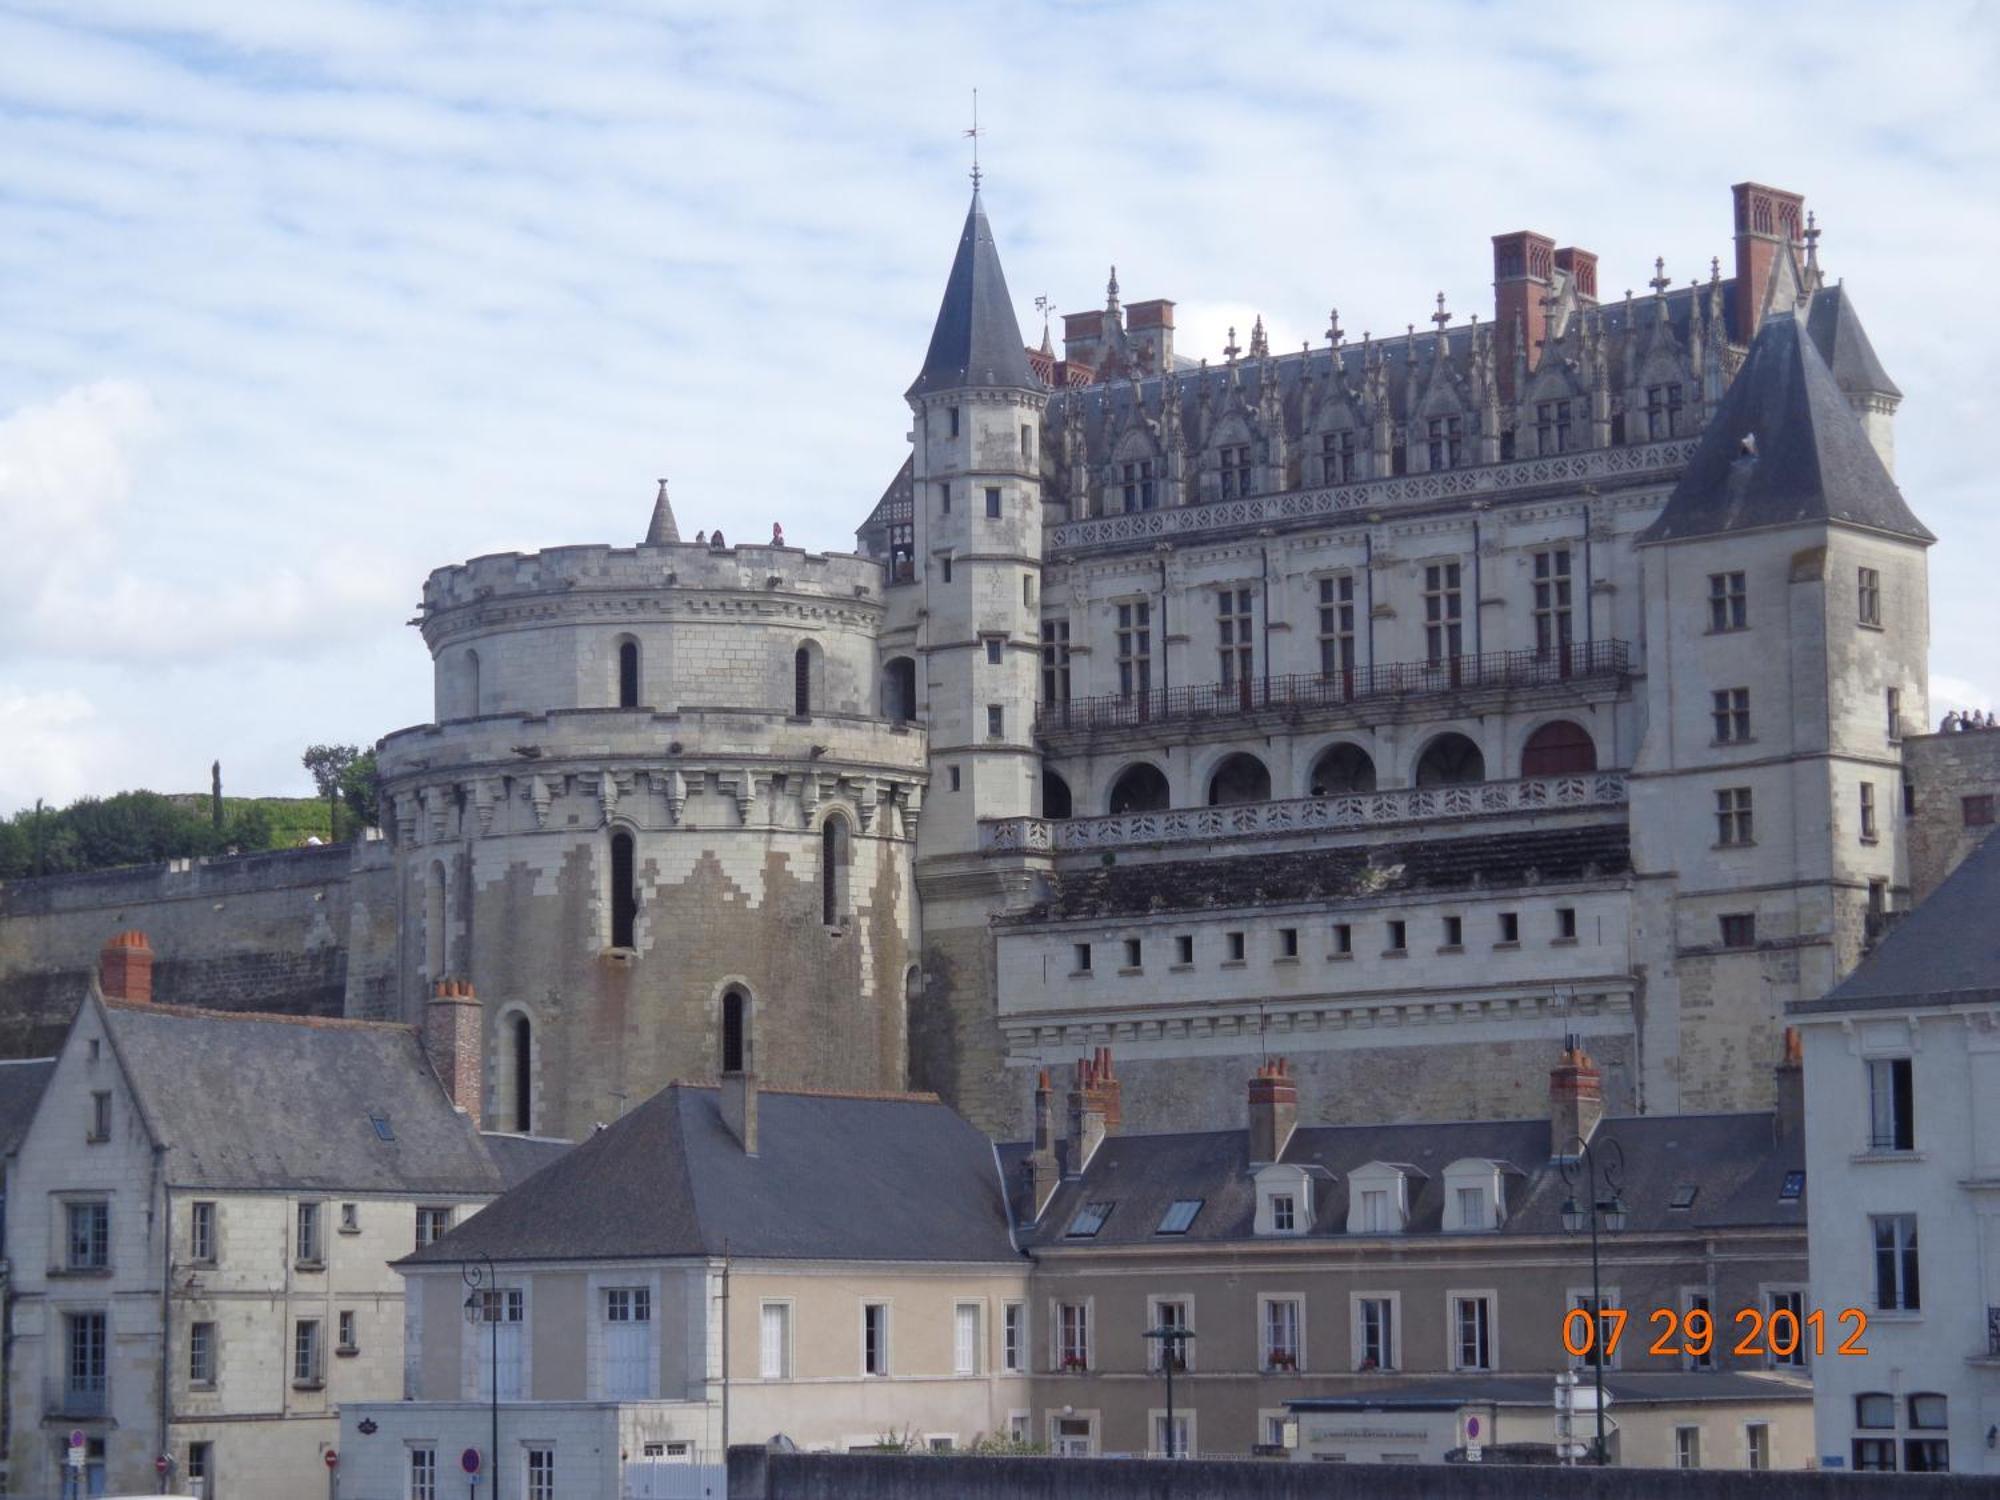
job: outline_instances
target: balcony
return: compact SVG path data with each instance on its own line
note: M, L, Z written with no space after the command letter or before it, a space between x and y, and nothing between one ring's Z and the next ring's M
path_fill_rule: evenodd
M45 1380L43 1410L45 1417L69 1420L91 1420L104 1418L109 1412L108 1381L74 1382L58 1378Z
M991 856L1030 853L1061 854L1278 836L1313 832L1384 828L1399 824L1578 809L1622 807L1628 799L1624 772L1601 771L1553 777L1337 794L1331 796L1130 813L1063 820L1024 818L983 820L980 825L980 851Z
M1434 662L1382 663L1327 675L1307 674L1250 678L1236 684L1212 684L1090 697L1039 705L1035 732L1044 736L1142 728L1153 725L1182 726L1271 712L1287 719L1350 705L1622 679L1630 673L1630 651L1626 641L1609 640L1572 644L1556 652L1519 651L1444 658Z

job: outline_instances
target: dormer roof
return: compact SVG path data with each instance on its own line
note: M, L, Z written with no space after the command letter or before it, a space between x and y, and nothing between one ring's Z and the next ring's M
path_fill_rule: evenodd
M989 225L975 189L921 373L906 394L910 397L969 387L1039 390L1045 389L1031 370Z
M1936 539L1912 513L1804 325L1794 314L1781 312L1764 323L1661 514L1639 539L1643 543L1658 543L1810 522L1844 523L1927 543Z

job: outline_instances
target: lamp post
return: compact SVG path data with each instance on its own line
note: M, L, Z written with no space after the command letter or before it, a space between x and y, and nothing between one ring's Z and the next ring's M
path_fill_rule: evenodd
M1176 1451L1173 1377L1176 1366L1183 1359L1182 1350L1185 1343L1195 1337L1192 1329L1180 1324L1164 1323L1160 1326L1146 1331L1145 1338L1159 1342L1166 1389L1165 1442L1165 1456L1170 1459L1177 1457Z
M463 1263L461 1273L463 1282L469 1289L464 1305L466 1321L475 1328L483 1317L490 1329L489 1393L490 1397L490 1442L487 1468L491 1476L492 1496L498 1500L498 1336L501 1308L501 1294L495 1284L495 1271L491 1256L482 1252L477 1260Z
M1596 1433L1594 1462L1601 1467L1609 1464L1605 1425L1604 1365L1606 1356L1604 1347L1600 1259L1600 1223L1605 1234L1623 1231L1628 1215L1622 1199L1623 1151L1616 1140L1605 1138L1594 1151L1590 1141L1573 1136L1558 1165L1570 1193L1561 1209L1562 1227L1573 1235L1589 1228L1591 1255L1591 1349L1595 1378ZM1585 1201L1580 1205L1576 1191L1581 1183Z

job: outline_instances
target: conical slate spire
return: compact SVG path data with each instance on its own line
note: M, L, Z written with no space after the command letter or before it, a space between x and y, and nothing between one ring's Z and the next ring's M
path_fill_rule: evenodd
M1838 285L1815 292L1810 302L1807 317L1807 332L1842 390L1852 395L1877 395L1900 399L1902 393L1880 363L1845 287Z
M1770 316L1756 336L1740 371L1724 396L1664 509L1639 540L1652 543L1814 521L1847 523L1927 543L1936 540L1911 511L1801 321L1789 311Z
M910 398L938 391L975 387L1039 390L1042 386L1032 373L992 236L978 194L975 190L921 373L907 393Z
M678 544L681 539L676 520L668 497L667 480L661 477L658 482L659 487L645 540L646 545Z

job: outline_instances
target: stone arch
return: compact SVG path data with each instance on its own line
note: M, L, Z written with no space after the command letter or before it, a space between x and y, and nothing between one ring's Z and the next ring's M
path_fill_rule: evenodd
M752 1045L753 999L746 986L731 983L722 993L719 1044L719 1072L751 1072Z
M882 683L882 715L897 723L909 722L917 717L917 684L915 659L908 656L891 657L884 667Z
M496 1022L494 1085L494 1128L523 1135L532 1134L537 1117L535 1087L539 1071L539 1038L534 1020L526 1008L515 1004L502 1011Z
M633 832L629 828L617 827L611 832L609 843L609 877L610 947L627 949L636 948L635 929L639 905L637 881L636 844Z
M1450 731L1432 737L1416 760L1412 782L1418 787L1479 783L1486 779L1484 754L1474 741L1462 733Z
M1161 811L1171 807L1171 795L1166 774L1149 761L1138 761L1122 769L1112 782L1107 799L1107 811L1114 815L1123 813Z
M906 967L904 975L904 997L906 1006L914 1007L921 999L923 988L923 974L919 965L911 964Z
M1042 776L1042 804L1041 815L1047 820L1065 820L1073 816L1073 800L1070 786L1064 778L1052 771L1044 770Z
M443 861L434 858L426 868L424 878L424 915L425 975L428 980L435 981L445 976L448 951L447 923L448 919L448 890L447 875Z
M801 718L811 716L817 706L823 709L825 700L824 655L820 643L814 640L802 640L796 645L792 658L792 715Z
M1233 752L1223 757L1211 771L1207 784L1207 803L1211 806L1267 801L1271 799L1271 780L1269 771L1262 760L1246 752Z
M1525 778L1587 773L1597 770L1597 753L1594 739L1584 727L1572 720L1558 719L1542 724L1527 737L1522 749L1520 775Z
M459 658L457 678L458 717L477 717L482 711L481 663L478 650L467 647Z
M642 659L640 642L630 634L618 636L615 643L616 668L615 683L617 707L634 708L640 706L642 687L641 667Z
M822 821L820 868L823 925L838 926L850 915L850 879L852 856L852 836L850 824L844 814L834 811Z
M1325 747L1314 760L1308 777L1308 796L1323 797L1351 793L1371 792L1377 789L1377 772L1373 758L1365 748L1353 741L1342 741Z

